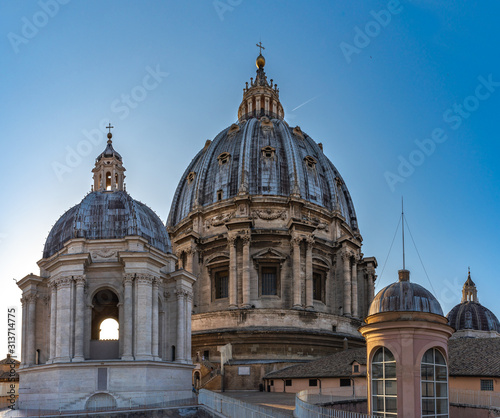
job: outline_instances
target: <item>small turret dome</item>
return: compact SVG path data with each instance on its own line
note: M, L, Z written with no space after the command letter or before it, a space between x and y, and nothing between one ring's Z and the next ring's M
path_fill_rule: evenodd
M470 270L467 279L463 286L462 299L461 303L452 308L447 317L450 325L457 331L467 330L476 331L494 331L500 333L500 323L497 317L487 308L481 305L478 300L476 287L470 276Z
M371 304L368 315L372 315L384 312L420 312L431 313L443 316L442 308L436 298L425 288L415 283L409 281L409 270L399 270L399 281L388 286L378 292Z

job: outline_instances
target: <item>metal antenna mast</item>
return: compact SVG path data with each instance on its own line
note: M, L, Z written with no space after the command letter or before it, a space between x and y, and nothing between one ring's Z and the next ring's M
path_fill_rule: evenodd
M402 215L401 213L402 219L402 239L403 257L403 270L405 270L405 249L404 230L404 209L403 196L402 198Z

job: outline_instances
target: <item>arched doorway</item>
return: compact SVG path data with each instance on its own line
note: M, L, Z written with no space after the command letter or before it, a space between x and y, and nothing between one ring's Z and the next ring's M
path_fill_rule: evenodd
M109 289L102 289L95 293L92 299L92 313L91 330L90 353L90 359L96 360L115 359L119 359L119 310L118 306L119 300L115 292Z

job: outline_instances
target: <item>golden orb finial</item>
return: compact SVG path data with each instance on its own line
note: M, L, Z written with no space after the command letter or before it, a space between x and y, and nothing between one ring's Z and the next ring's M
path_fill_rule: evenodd
M265 66L265 59L261 53L257 58L256 60L256 64L257 68L261 69L262 68Z
M262 49L265 49L260 41L259 44L256 44L257 47L259 47L260 51L259 55L256 60L256 64L257 68L261 69L262 68L265 66L265 59L262 55Z

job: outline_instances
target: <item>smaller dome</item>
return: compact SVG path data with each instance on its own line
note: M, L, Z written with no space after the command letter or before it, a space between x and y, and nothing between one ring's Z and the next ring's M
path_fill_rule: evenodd
M448 313L447 317L450 325L458 331L462 330L483 331L495 331L500 333L500 323L496 316L488 309L480 304L477 297L477 289L475 284L471 278L470 270L469 268L468 277L463 286L461 303L457 305Z
M488 331L495 331L500 333L500 323L496 316L488 309L477 302L473 301L466 301L454 306L447 316L449 323L456 331L465 330Z
M167 253L171 253L171 245L169 236L160 218L146 205L133 199L126 191L106 192L98 191L90 193L78 204L70 209L60 217L50 232L44 247L43 257L47 258L61 250L66 242L74 238L83 238L91 240L106 239L118 239L136 235L145 238L151 246Z
M112 141L109 135L111 135L112 134L108 134L108 138L107 145L105 149L96 159L96 161L100 161L103 157L108 158L116 157L119 161L122 161L122 158L120 154L115 150L114 149L112 145Z
M415 283L409 281L409 270L399 270L399 281L388 286L378 292L371 304L369 309L368 316L385 312L422 312L431 313L443 316L442 308L436 298L425 288Z

